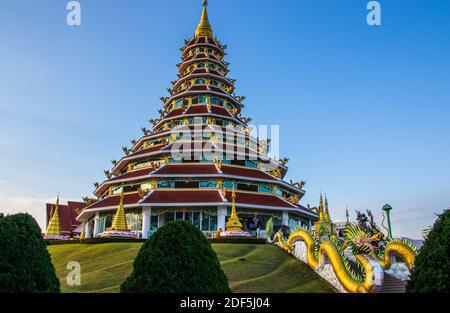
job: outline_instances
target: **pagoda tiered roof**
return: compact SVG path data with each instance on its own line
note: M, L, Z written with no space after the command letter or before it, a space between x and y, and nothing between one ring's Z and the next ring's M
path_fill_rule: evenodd
M95 194L101 199L83 210L78 219L90 218L96 211L116 210L120 200L118 190L129 190L124 195L124 205L126 209L147 206L227 206L231 205L230 192L221 190L223 181L241 189L236 190L236 207L302 212L315 217L315 213L294 202L302 198L305 192L301 188L283 180L287 171L286 162L272 159L262 146L268 144L254 137L246 119L240 115L245 97L241 97L235 94L235 80L228 77L229 63L224 59L226 46L214 39L205 4L200 22L193 37L185 41L182 51L182 59L178 66L178 77L167 90L169 94L161 99L163 106L159 113L159 118L150 120L151 129L142 128L144 135L137 140L132 140L132 147L123 149L126 155L117 162L113 161L114 166L111 171L104 171L108 178L103 183L96 185ZM215 189L200 187L206 185L198 183L199 189L184 189L178 187L195 186L201 179L207 180L207 186L215 186ZM158 188L161 186L174 186L178 188ZM202 153L201 158L197 159L197 153ZM259 190L262 192L251 192L247 190ZM172 182L186 182L182 184Z

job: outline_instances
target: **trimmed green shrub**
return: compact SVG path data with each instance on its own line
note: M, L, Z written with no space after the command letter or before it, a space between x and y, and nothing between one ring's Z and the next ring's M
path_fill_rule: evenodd
M112 237L106 238L96 237L94 238L89 238L81 240L76 239L72 240L46 240L46 244L49 246L57 245L76 244L94 244L115 243L142 243L146 241L145 239L120 238L110 238Z
M222 270L216 254L207 239L198 228L184 221L171 222L160 228L145 243L141 248L134 262L132 275L121 285L121 292L126 293L226 293L230 292L227 278Z
M60 292L60 285L44 241L39 226L33 217L27 214L16 214L0 219L0 241L1 245L0 256L0 293L51 293Z
M424 243L416 260L416 263L411 275L411 279L408 283L407 288L407 292L418 293L450 293L450 210L446 210L435 222Z
M264 239L258 238L238 237L221 237L217 238L212 238L208 239L210 243L219 244L225 243L228 244L266 244L266 240Z

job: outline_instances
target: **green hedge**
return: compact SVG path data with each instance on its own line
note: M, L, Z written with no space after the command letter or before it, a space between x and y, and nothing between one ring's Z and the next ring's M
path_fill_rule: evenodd
M47 245L55 245L76 244L94 244L115 243L142 243L146 241L145 239L120 238L103 238L98 237L94 238L90 238L82 240L46 240Z
M49 246L57 245L76 244L93 244L116 243L142 243L146 241L145 239L137 239L125 238L127 239L119 238L90 238L82 240L46 240L46 244ZM240 244L264 244L266 243L265 239L258 238L236 237L222 237L218 238L210 238L208 239L210 243L219 244L223 243Z
M221 237L217 238L211 238L209 239L210 243L219 244L225 243L236 244L266 244L266 240L265 239L257 238L237 237Z

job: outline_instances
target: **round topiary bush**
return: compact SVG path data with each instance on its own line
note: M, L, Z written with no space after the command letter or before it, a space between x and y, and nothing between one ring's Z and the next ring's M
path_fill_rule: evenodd
M433 226L426 239L416 259L416 263L411 275L411 279L408 283L407 288L407 292L420 293L450 293L450 210L446 210L443 214L441 214Z
M226 293L230 291L227 278L222 270L216 254L207 239L198 228L186 222L177 221L169 223L157 230L145 243L140 250L134 262L132 275L121 285L121 292L126 293Z
M60 285L44 241L39 226L33 217L27 214L17 214L0 219L0 243L1 247L0 260L0 293L49 293L60 292Z

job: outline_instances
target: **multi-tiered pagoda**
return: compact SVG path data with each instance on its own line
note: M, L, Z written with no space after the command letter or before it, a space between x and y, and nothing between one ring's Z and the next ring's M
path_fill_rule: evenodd
M293 227L310 225L319 218L315 212L298 204L304 195L303 183L287 183L283 179L287 171L286 163L268 157L268 140L257 140L248 124L249 119L241 117L244 97L236 96L234 86L235 80L228 77L229 65L224 59L226 46L213 36L213 31L208 19L207 2L204 1L201 19L193 38L185 41L177 80L168 88L169 96L161 98L164 104L158 119L150 120L152 129L142 128L144 135L129 148L123 148L125 156L118 161L113 161L113 169L105 172L107 180L97 185L94 193L99 200L83 209L76 220L84 224L83 236L87 238L111 231L119 205L125 213L126 228L137 236L147 238L158 228L173 220L185 220L195 225L210 236L220 229L225 230L227 220L230 215L233 201L244 230L256 236L257 230L263 230L267 221L272 217L275 224Z

